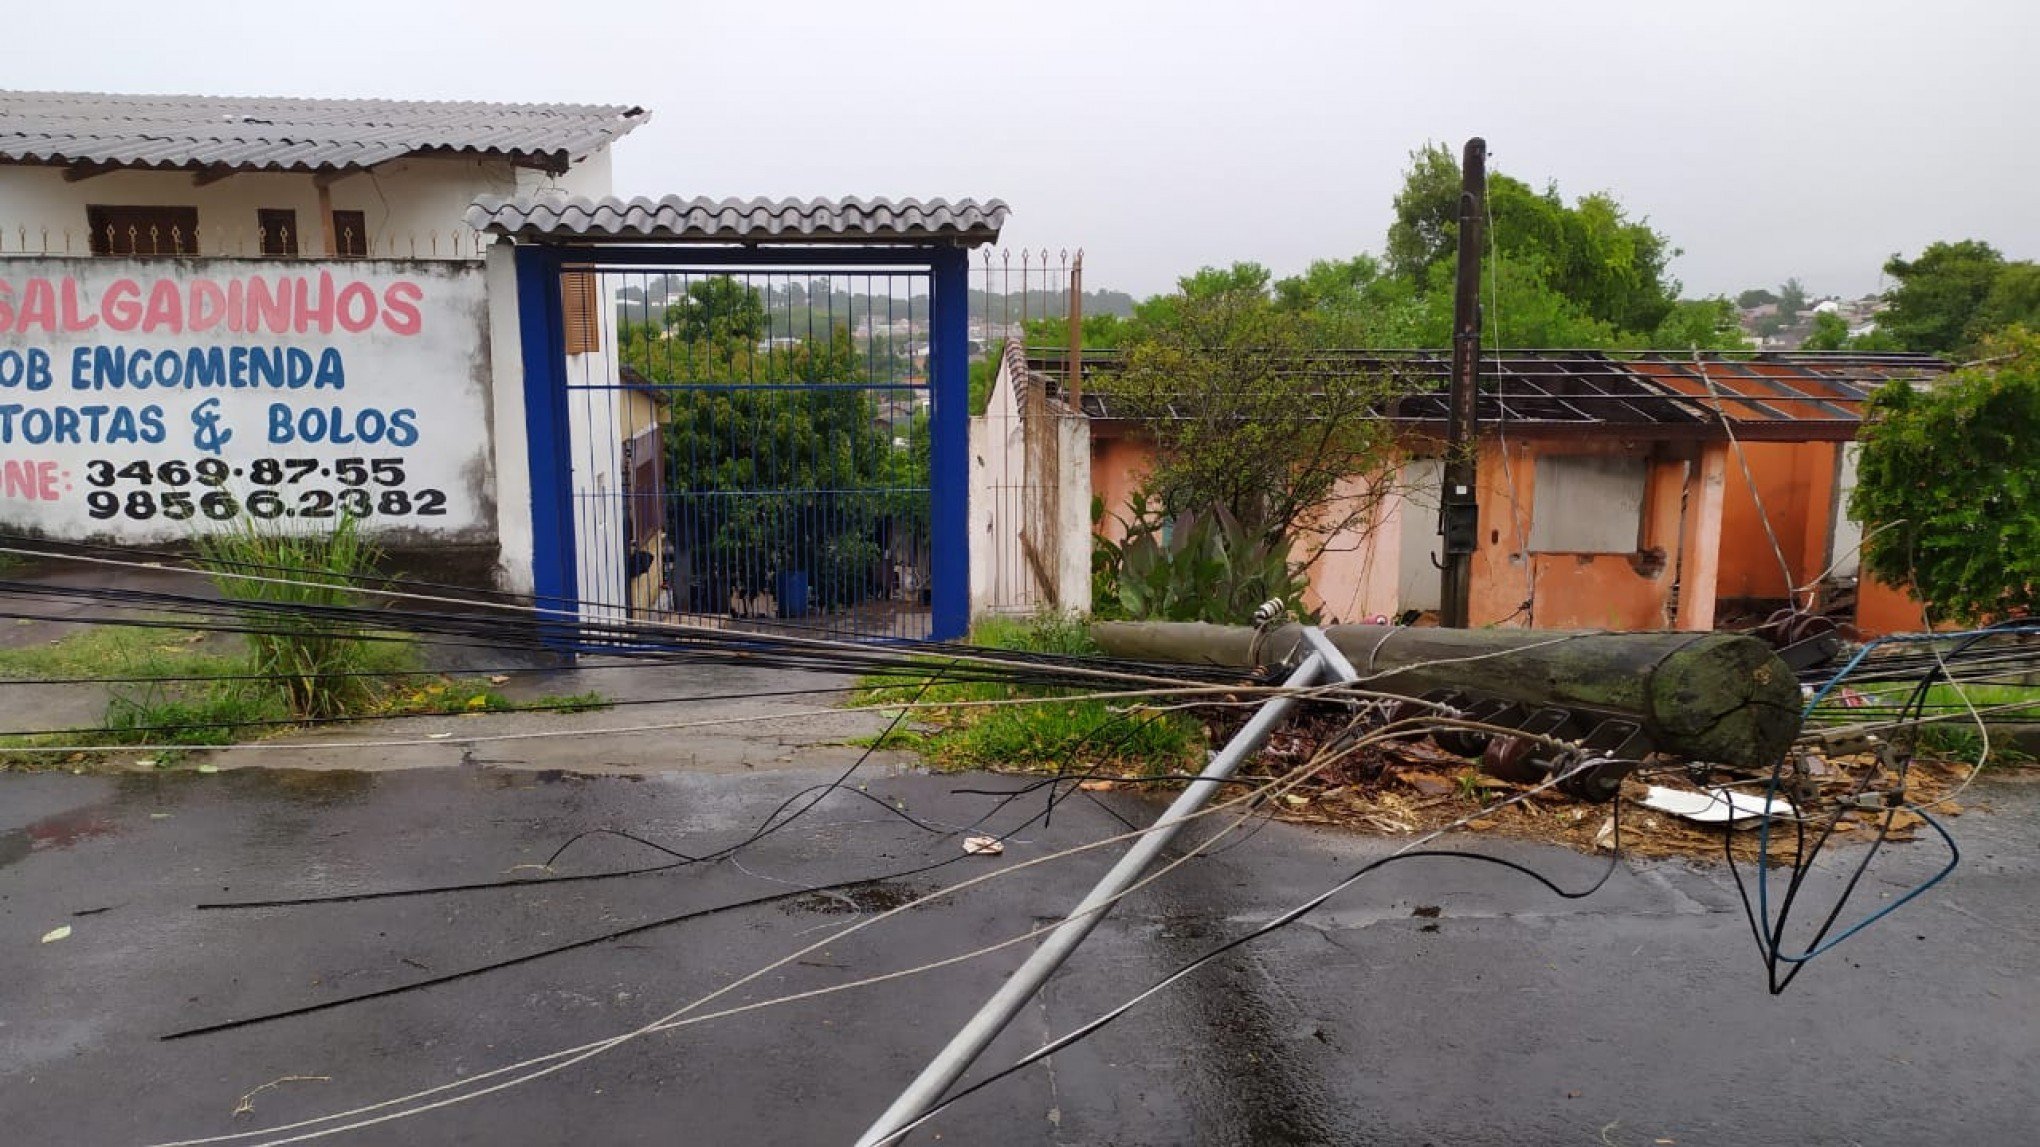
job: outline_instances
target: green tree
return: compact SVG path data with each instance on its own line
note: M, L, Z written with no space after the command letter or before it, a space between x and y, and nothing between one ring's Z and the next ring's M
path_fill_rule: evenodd
M1988 243L1972 240L1933 243L1912 261L1894 254L1883 269L1898 282L1886 297L1889 305L1879 318L1879 325L1908 349L1950 354L1966 348L1981 332L1975 324L2005 265L2002 255Z
M1632 220L1620 204L1604 193L1587 194L1568 205L1554 183L1541 192L1491 168L1487 188L1489 242L1502 263L1527 262L1541 268L1546 286L1579 306L1587 317L1625 331L1654 331L1678 299L1679 284L1667 274L1669 260L1679 252L1645 221ZM1393 274L1413 281L1420 291L1450 290L1458 244L1459 162L1445 146L1433 144L1414 153L1403 187L1394 200L1395 219L1388 234L1388 265Z
M1807 307L1807 293L1798 279L1794 277L1787 280L1779 289L1777 301L1777 313L1786 325L1792 324Z
M1723 296L1705 299L1682 300L1675 304L1645 342L1651 348L1719 350L1747 349L1749 344L1740 327L1739 315L1735 304Z
M1774 292L1760 288L1744 290L1736 298L1736 305L1740 308L1747 310L1766 304L1779 302L1779 297Z
M1868 405L1858 483L1850 502L1852 515L1869 526L1862 557L1867 568L1888 583L1908 586L1943 617L1972 621L2031 613L2040 601L2040 336L2016 327L1988 341L1984 349L1991 362L1958 371L1927 389L1894 382L1878 392Z
M667 308L665 315L666 326L673 336L687 343L703 341L754 343L765 337L767 327L764 302L759 292L730 276L720 275L692 281L680 300Z
M1972 328L1972 338L2017 325L2023 326L2030 330L2040 330L2040 265L2024 261L2007 263L1999 272L1981 306Z
M1849 348L1850 341L1847 323L1836 313L1829 311L1815 313L1808 336L1803 342L1800 349L1812 351L1838 351Z
M1216 505L1263 538L1298 542L1307 561L1332 534L1364 531L1371 520L1372 500L1388 493L1386 486L1356 498L1340 486L1346 478L1383 472L1395 448L1393 429L1378 414L1395 385L1364 371L1330 367L1299 372L1296 363L1319 344L1310 316L1276 306L1264 271L1249 265L1184 278L1179 293L1141 305L1142 335L1129 346L1120 369L1095 376L1091 386L1145 425L1158 447L1148 486L1163 514L1203 513Z

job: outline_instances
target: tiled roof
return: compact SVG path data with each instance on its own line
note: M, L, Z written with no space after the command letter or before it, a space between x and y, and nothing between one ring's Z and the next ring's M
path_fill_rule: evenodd
M326 171L359 169L417 153L492 155L556 171L616 140L649 118L649 113L635 106L194 96L0 91L0 162L76 166L86 170L121 167L232 171Z
M1719 437L1725 421L1739 438L1780 441L1847 440L1854 438L1868 394L1887 381L1929 379L1953 369L1944 359L1922 353L1714 352L1503 350L1483 352L1477 415L1482 422L1530 432L1624 431L1662 439ZM1406 424L1441 429L1446 419L1451 355L1438 351L1329 351L1288 355L1279 372L1307 386L1310 378L1361 372L1402 384L1386 415ZM1110 393L1110 385L1088 380L1082 397L1085 413L1097 419L1132 419L1136 414ZM1083 359L1086 380L1107 379L1120 361L1113 351L1087 351ZM1054 350L1034 353L1033 370L1060 377L1065 352ZM1189 415L1173 406L1163 417Z
M666 198L599 199L534 196L507 199L487 196L477 199L466 215L468 224L475 229L520 238L612 242L656 240L782 244L862 242L948 242L974 246L995 241L1009 211L1004 201L848 198L843 200Z

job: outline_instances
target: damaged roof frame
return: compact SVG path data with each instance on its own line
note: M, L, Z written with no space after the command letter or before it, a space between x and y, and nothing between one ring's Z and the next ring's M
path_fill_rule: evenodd
M1567 435L1613 430L1660 439L1715 439L1729 431L1750 441L1849 441L1856 436L1866 400L1877 387L1894 380L1927 380L1953 369L1945 360L1926 354L1829 352L1709 352L1565 350L1503 350L1483 353L1477 417L1484 424L1501 424L1520 434ZM1331 350L1287 355L1274 374L1298 379L1369 372L1408 386L1385 415L1414 430L1443 433L1451 364L1448 352L1421 350ZM1107 422L1139 421L1122 401L1087 387L1081 396L1085 415ZM1028 353L1029 370L1047 380L1049 392L1060 397L1066 358L1061 350ZM1086 351L1082 362L1087 376L1109 376L1124 360L1119 351ZM1167 417L1187 417L1188 413L1171 408Z

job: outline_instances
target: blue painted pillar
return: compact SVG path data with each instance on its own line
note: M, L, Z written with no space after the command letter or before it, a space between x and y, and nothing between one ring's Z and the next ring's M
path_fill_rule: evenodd
M963 248L942 248L932 259L931 420L931 561L932 637L937 640L958 640L965 636L969 623L968 436L968 255Z
M515 253L529 475L534 543L533 562L535 605L558 610L568 622L578 621L577 567L572 497L572 478L558 253L541 247L519 246ZM572 645L572 631L543 626L549 646Z

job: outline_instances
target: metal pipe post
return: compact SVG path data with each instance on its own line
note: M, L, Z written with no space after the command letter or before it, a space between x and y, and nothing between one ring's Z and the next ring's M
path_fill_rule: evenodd
M857 1142L858 1147L873 1147L896 1142L904 1128L940 1102L941 1098L1105 916L1119 897L1135 884L1172 839L1184 820L1196 812L1264 741L1296 705L1295 698L1285 695L1270 699L1176 799L1165 812L952 1039ZM1289 688L1306 687L1319 681L1330 667L1323 653L1311 652L1284 681Z

